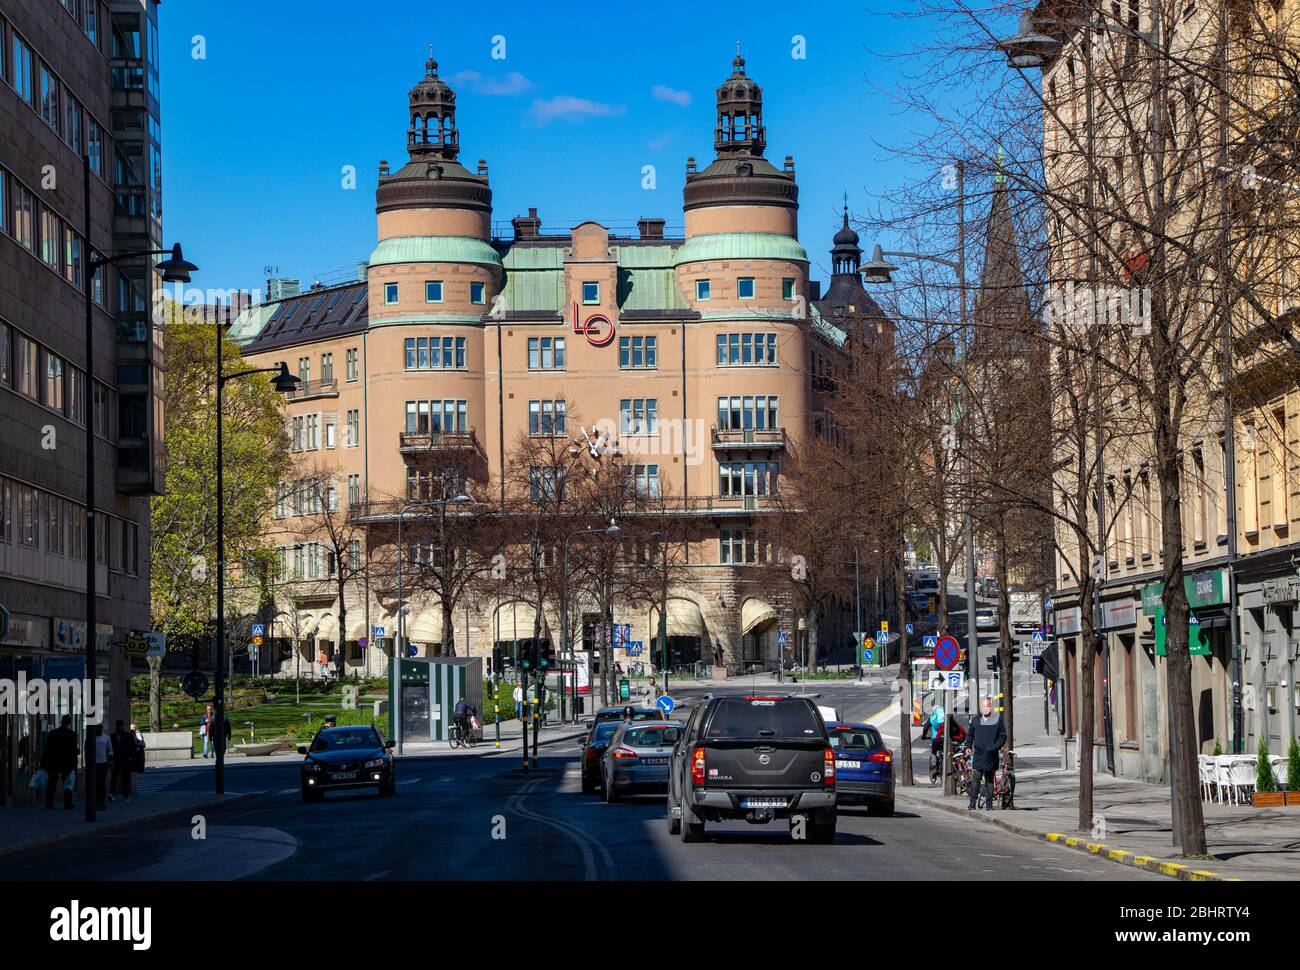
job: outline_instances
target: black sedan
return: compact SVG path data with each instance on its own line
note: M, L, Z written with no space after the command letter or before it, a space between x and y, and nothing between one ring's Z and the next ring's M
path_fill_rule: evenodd
M301 768L301 787L303 802L321 801L326 791L376 787L381 796L390 796L396 792L395 762L390 749L396 745L394 740L385 741L373 726L350 726L324 729L318 732L309 746L299 746L298 751L306 756Z

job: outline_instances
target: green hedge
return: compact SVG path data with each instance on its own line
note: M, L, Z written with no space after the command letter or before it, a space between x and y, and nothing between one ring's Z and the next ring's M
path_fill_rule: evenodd
M389 730L389 718L387 713L376 720L368 712L356 711L340 711L336 715L336 726L374 725L385 739L391 737ZM325 726L323 716L319 719L289 726L286 731L286 736L295 744L308 742Z

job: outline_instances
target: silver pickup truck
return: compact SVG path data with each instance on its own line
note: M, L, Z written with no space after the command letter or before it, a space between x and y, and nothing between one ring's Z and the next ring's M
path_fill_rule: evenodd
M711 698L695 709L674 749L670 764L667 815L670 834L679 834L685 843L703 839L707 821L742 820L763 825L777 819L789 820L793 834L804 830L808 842L833 843L836 829L835 756L822 718L811 698L795 696L729 696Z

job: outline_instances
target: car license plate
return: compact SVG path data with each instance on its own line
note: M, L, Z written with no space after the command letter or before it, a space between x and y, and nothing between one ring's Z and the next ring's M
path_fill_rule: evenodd
M641 759L642 763L646 765L667 765L669 760L667 757L652 757L650 758L645 758Z
M330 776L332 780L346 780L355 779L357 776L357 772L350 772L334 773Z
M788 803L788 799L779 797L773 798L742 798L742 807L750 808L785 807Z
M857 769L861 768L861 762L857 760L840 760L836 762L837 767Z

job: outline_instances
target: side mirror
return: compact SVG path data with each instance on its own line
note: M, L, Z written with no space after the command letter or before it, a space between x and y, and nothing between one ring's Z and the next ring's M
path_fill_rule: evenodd
M665 743L670 744L676 744L680 738L680 732L678 728L673 727L667 729L664 733Z
M304 755L308 754L308 746L304 745L297 746L297 753Z
M395 739L387 739L384 746L387 749L395 748L397 743Z

